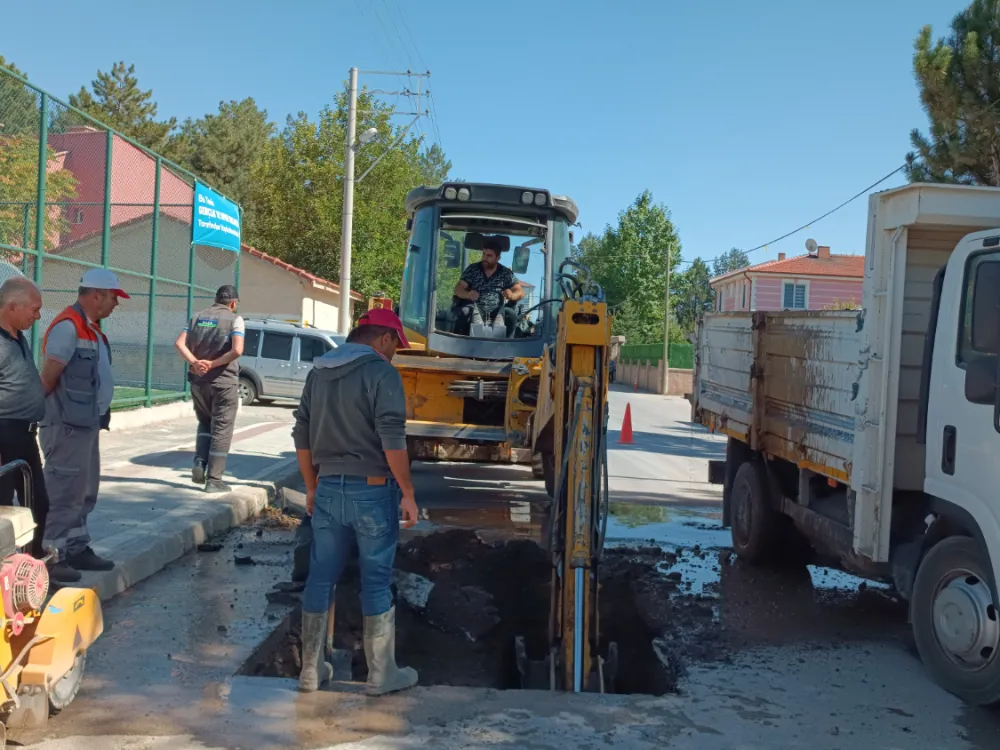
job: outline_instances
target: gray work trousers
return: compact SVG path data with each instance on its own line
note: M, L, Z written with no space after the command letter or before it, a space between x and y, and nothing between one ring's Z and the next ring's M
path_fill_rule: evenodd
M87 518L96 505L100 480L99 429L71 427L60 422L39 427L39 440L44 458L44 475L50 503L42 545L57 548L60 560L85 552L91 541L87 526Z
M239 396L237 383L213 381L206 383L191 383L192 400L198 422L196 444L195 462L206 467L207 479L220 481L225 470L227 458L231 445L238 407Z

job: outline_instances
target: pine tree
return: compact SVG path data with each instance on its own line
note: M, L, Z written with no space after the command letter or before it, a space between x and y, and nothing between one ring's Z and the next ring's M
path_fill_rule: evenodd
M158 107L152 98L152 91L140 89L134 66L119 62L114 64L110 72L98 71L97 78L92 81L90 92L83 86L78 93L69 97L69 103L97 120L131 138L155 152L168 157L168 136L176 125L176 117L161 122L156 119Z
M184 122L177 134L171 136L168 150L174 153L179 163L188 168L212 186L247 208L251 192L250 185L252 165L261 155L277 128L268 118L266 111L259 109L253 97L240 101L220 102L218 113L206 115L196 120L189 119Z
M712 276L720 276L727 273L745 268L750 265L747 253L740 249L736 248L732 248L713 260Z
M912 181L946 182L1000 186L1000 0L974 0L968 8L956 15L951 25L951 37L932 43L932 27L924 26L915 42L913 64L922 103L930 122L928 136L915 129L911 133L912 152L907 155L907 176Z

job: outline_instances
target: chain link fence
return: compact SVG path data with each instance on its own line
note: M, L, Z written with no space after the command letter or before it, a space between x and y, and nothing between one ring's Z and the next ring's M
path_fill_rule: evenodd
M41 336L57 314L76 300L80 277L88 268L101 267L115 271L129 296L102 325L111 345L116 384L114 408L144 405L183 397L187 391L186 368L172 344L194 312L209 305L221 284L239 284L240 252L191 244L195 176L0 67L0 282L20 273L34 280L43 292L42 318L32 329L32 349L39 358Z

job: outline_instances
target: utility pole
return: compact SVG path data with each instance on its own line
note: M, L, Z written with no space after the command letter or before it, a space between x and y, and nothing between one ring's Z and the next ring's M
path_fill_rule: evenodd
M339 330L342 335L348 335L351 325L350 305L351 283L351 263L353 219L354 180L355 158L355 144L357 121L357 97L358 69L354 67L350 68L348 111L348 122L345 155L344 198L342 226L342 240L339 283L340 289L339 322Z
M669 344L670 322L670 281L671 269L670 248L668 247L666 254L666 278L665 282L664 321L663 369L661 387L663 396L668 394L669 380Z
M376 132L374 128L364 135L359 143L356 137L357 129L358 68L352 66L349 79L348 124L345 152L344 199L342 226L342 240L340 264L340 303L338 319L338 329L341 334L348 335L351 326L350 297L353 227L353 208L355 184L363 180L386 154L401 143L417 119L430 113L419 110L421 96L430 96L430 89L420 92L421 79L430 76L430 70L424 73L373 71L363 71L367 75L416 77L418 84L417 99L418 105L417 112L391 113L397 115L402 114L413 115L414 119L382 155L377 158L359 178L355 179L355 157L357 148L365 143ZM393 92L374 91L370 93L392 94L409 96L413 93L408 90Z

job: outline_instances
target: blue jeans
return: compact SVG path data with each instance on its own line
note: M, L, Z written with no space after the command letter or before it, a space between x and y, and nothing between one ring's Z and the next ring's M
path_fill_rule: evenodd
M364 477L329 476L319 479L311 522L313 535L309 573L303 596L303 611L310 613L326 612L329 608L332 589L339 581L350 553L352 539L356 539L359 550L362 609L364 616L376 616L388 611L392 605L391 585L395 554L399 537L399 507L401 494L397 484L391 479L383 485L369 485Z

